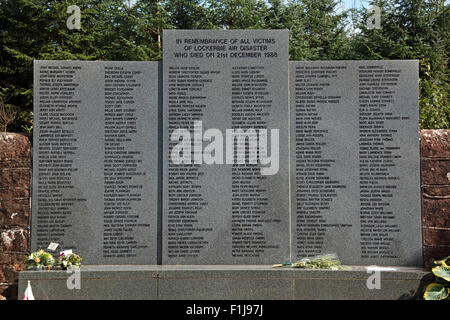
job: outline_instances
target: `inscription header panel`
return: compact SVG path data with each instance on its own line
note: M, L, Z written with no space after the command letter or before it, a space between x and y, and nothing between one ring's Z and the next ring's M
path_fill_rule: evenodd
M251 31L225 30L203 31L181 30L168 30L164 32L163 79L164 148L163 193L163 264L262 264L289 259L288 96L288 30ZM258 153L258 163L250 163L249 157L262 141L259 136L265 129L267 133L267 154L274 155L278 152L277 163L261 164L262 152ZM254 133L247 136L246 149L232 154L225 146L229 143L237 148L235 142L230 142L226 131L236 129ZM177 129L185 129L192 134L192 139L187 141L182 164L175 164L172 156L183 138L175 135ZM245 155L245 163L238 162L239 155ZM262 175L260 170L271 171L275 174ZM278 131L278 142L270 135ZM215 152L209 152L213 146L214 141ZM232 165L230 159L236 160Z

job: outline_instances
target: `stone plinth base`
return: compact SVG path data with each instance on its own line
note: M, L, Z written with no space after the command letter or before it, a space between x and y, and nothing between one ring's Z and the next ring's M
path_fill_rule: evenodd
M420 296L424 286L429 282L429 272L423 269L402 267L394 267L397 271L381 271L380 289L367 289L367 279L373 274L368 274L365 267L353 266L351 270L332 271L328 270L283 269L274 269L269 266L186 266L134 266L93 265L81 267L81 289L68 289L67 282L75 284L75 276L64 271L24 271L19 273L19 298L21 300L29 279L36 300L83 299L147 299L160 300L181 299L191 300L248 300L253 299L266 300L345 299L355 300L376 299L413 299ZM375 280L370 282L376 284Z

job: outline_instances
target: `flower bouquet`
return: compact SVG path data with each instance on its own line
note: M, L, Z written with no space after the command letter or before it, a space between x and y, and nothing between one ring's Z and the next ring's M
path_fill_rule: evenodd
M55 261L54 257L49 253L41 249L41 250L34 252L32 252L26 261L26 265L27 269L44 270L42 269L50 270L50 268L54 265Z
M81 265L82 258L78 255L74 253L72 253L66 254L65 252L61 252L61 253L58 259L59 265L62 269L66 270L70 267L80 267Z

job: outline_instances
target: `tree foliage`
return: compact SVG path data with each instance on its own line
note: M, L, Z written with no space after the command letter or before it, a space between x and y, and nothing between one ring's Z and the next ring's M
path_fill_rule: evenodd
M130 8L127 0L1 0L0 6L0 97L9 105L15 106L17 114L16 121L10 126L10 130L19 131L29 130L32 120L33 59L96 60L130 60L139 61L160 60L162 56L162 29L290 29L290 57L294 60L388 59L420 59L420 123L422 128L450 128L450 115L448 103L449 81L448 63L450 6L443 0L376 0L372 2L382 9L381 29L368 29L366 25L368 14L365 7L344 10L339 0L135 0ZM69 15L66 11L69 5L78 5L81 10L81 30L70 30L65 26Z

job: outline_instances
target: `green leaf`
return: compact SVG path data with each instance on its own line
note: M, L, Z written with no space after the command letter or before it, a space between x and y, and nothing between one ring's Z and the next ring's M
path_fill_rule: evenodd
M450 267L444 266L439 266L432 269L433 274L438 277L450 282Z
M433 264L436 266L439 266L450 267L450 256L448 256L444 258L439 260L433 260Z
M427 286L424 293L424 296L423 296L425 300L442 300L446 299L449 295L449 289L440 284L432 283Z

